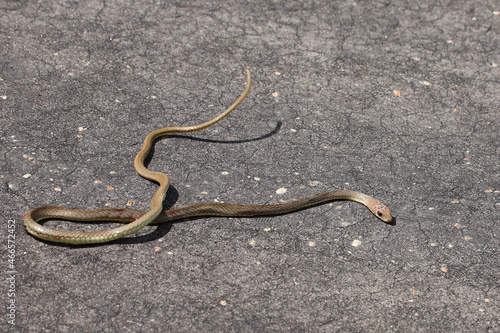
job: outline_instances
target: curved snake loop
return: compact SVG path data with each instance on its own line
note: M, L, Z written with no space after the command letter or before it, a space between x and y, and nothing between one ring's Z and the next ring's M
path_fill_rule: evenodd
M251 76L249 70L246 70L247 78L247 84L246 88L239 98L226 110L211 120L196 126L176 127L168 127L156 130L147 135L139 152L135 158L134 166L138 174L144 178L158 183L159 187L152 198L150 211L144 212L128 208L112 208L93 210L83 210L54 206L43 206L31 210L22 218L27 232L34 236L47 241L74 244L89 244L109 242L132 234L152 223L159 223L177 220L189 217L206 216L222 216L245 217L283 214L334 200L349 200L358 202L366 206L379 218L385 222L391 222L392 218L389 208L376 199L362 193L348 190L332 191L319 194L289 202L272 205L241 205L225 203L200 203L173 209L167 210L162 214L164 200L169 184L169 177L162 173L149 170L145 167L144 162L150 151L156 139L168 134L199 131L215 124L230 114L243 100L249 92L251 85ZM112 229L90 232L82 232L57 230L42 226L38 222L47 219L59 219L75 221L111 221L125 223L125 225Z

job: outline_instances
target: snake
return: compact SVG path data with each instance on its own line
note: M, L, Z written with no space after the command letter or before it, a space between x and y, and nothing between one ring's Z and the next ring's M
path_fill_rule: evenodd
M390 209L380 201L368 195L353 190L342 190L330 191L283 203L262 205L246 205L217 202L198 203L163 211L163 202L170 184L170 179L165 173L148 170L144 163L156 141L161 137L169 134L199 131L211 126L228 116L245 98L250 90L252 81L250 71L246 69L247 83L245 90L231 106L214 118L199 125L180 127L167 127L155 130L147 135L143 142L142 148L136 156L134 162L135 169L140 176L158 184L158 188L152 197L149 211L145 212L129 208L123 208L117 207L92 210L76 209L57 206L43 206L32 209L24 215L23 220L26 231L33 236L45 241L78 245L83 244L95 244L113 241L133 234L150 224L164 223L188 218L213 216L228 217L246 217L280 215L288 213L335 200L349 200L364 204L378 219L390 224L393 220ZM119 222L125 225L106 230L85 232L52 229L38 223L47 219L52 219L82 222Z

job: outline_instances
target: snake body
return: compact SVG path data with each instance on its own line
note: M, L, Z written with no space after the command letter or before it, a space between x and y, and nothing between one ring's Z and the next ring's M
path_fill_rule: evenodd
M358 202L369 208L373 214L385 222L392 222L392 218L389 208L376 199L362 193L348 190L332 191L326 192L289 202L271 205L242 205L226 203L200 203L167 210L162 213L165 196L170 183L168 176L162 173L149 170L145 167L144 162L156 140L162 136L174 133L182 133L198 131L213 125L230 114L243 100L249 92L251 85L251 75L247 69L247 86L241 96L227 109L219 115L211 120L196 126L176 127L168 127L156 130L146 136L142 148L136 156L134 162L134 166L139 175L147 179L158 183L159 187L152 198L150 211L146 212L128 208L110 208L94 210L84 210L53 206L44 206L33 209L24 215L23 220L27 232L34 236L47 241L74 244L91 244L109 242L133 234L149 224L168 222L190 217L207 216L222 216L247 217L283 214L334 200L349 200ZM125 225L115 228L101 231L87 232L65 231L52 229L41 225L37 222L47 219L58 219L87 222L92 221L111 221L125 223Z

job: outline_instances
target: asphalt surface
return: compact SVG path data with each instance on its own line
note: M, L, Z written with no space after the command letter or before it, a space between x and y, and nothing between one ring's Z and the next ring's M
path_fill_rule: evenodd
M500 90L500 6L498 1L372 1L227 1L168 2L164 1L1 1L0 6L0 200L2 222L0 255L2 271L0 331L49 332L499 332ZM148 132L166 126L195 125L210 119L234 102L245 87L244 69L251 69L254 81L250 95L230 117L204 131L158 141L149 168L169 174L172 185L164 206L180 206L197 202L276 203L335 189L354 189L376 197L389 206L397 220L392 226L382 223L363 206L353 202L336 202L281 216L256 218L199 218L168 225L147 227L136 235L101 246L65 246L40 241L25 232L21 218L30 209L47 204L78 208L131 207L147 211L156 185L136 175L132 162ZM71 230L98 230L115 226L51 221L45 225Z

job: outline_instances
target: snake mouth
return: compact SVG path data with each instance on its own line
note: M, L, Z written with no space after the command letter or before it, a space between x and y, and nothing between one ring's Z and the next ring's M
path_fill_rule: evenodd
M389 225L394 226L396 225L396 219L397 221L396 217L392 216L392 218L390 222L385 222Z

